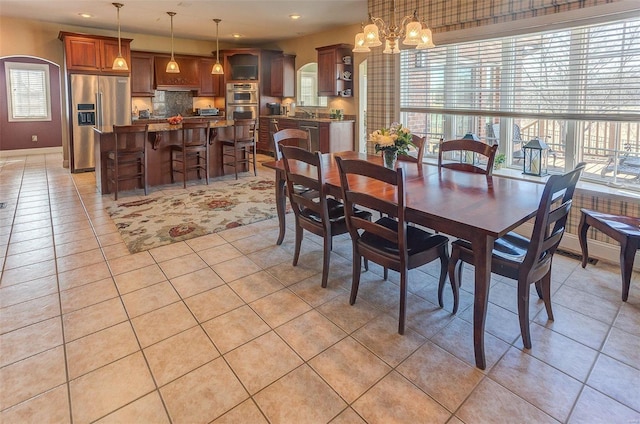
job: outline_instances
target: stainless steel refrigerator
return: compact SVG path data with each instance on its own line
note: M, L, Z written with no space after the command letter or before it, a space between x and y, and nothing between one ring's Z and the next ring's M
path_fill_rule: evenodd
M97 135L93 129L94 126L100 128L108 128L114 125L131 125L131 105L130 78L126 76L110 76L71 74L70 79L71 117L72 121L71 158L71 172L91 171L95 168L94 148Z

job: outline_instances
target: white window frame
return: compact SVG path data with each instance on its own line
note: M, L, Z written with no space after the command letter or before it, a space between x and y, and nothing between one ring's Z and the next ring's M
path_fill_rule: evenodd
M7 94L7 113L9 122L32 122L51 121L51 101L50 80L49 65L45 64L40 64L16 62L5 62L5 75ZM30 113L25 116L20 116L16 110L17 106L14 94L21 88L16 86L19 83L12 78L12 73L16 71L37 72L43 79L42 87L44 92L38 92L33 97L44 97L44 109L40 109L43 113L38 114ZM22 95L27 94L23 92Z
M317 64L318 63L312 62L304 65L297 71L297 98L298 106L325 107L327 106L327 97L317 95L318 89ZM312 84L311 93L305 93L303 89L303 79L311 80ZM305 102L304 99L308 99L311 99L312 103Z

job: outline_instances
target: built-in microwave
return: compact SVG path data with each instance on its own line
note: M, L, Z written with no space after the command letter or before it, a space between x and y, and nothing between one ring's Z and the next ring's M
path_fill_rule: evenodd
M226 102L230 105L245 105L249 104L254 105L258 104L258 83L227 83L227 93Z

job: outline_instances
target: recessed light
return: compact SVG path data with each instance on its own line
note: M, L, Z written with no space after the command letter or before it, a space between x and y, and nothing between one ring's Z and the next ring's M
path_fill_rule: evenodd
M238 33L234 33L232 34L233 38L241 38L242 36L242 35Z
M86 13L78 13L78 15L84 18L92 18L93 16L92 14Z
M288 16L291 18L289 19L296 20L298 19L302 16L298 14L292 14Z

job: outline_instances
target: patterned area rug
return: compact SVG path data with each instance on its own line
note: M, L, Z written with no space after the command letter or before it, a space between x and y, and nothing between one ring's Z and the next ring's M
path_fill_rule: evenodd
M115 223L129 251L134 253L224 230L276 217L275 191L273 178L253 177L249 180L227 181L218 184L214 183L197 190L182 194L170 196L152 197L111 206L106 209Z

